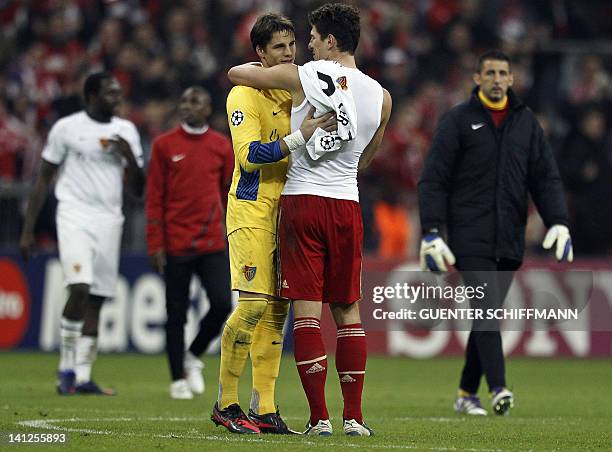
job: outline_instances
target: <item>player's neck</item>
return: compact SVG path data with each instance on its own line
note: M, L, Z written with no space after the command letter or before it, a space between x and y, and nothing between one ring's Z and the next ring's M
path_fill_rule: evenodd
M205 133L208 129L208 124L206 123L201 124L203 125L190 125L184 122L181 122L181 126L183 130L187 133L191 135L201 135Z
M355 57L346 52L338 52L330 55L329 59L335 61L345 67L352 68L356 68Z
M91 108L86 108L85 111L88 116L96 122L107 123L111 121L112 117L105 114L103 114Z

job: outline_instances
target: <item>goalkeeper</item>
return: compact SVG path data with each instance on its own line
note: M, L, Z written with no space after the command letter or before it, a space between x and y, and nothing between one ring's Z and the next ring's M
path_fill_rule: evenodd
M439 121L418 187L420 216L423 233L420 255L422 270L447 271L447 264L455 265L468 285L487 285L486 301L489 307L500 307L509 288L514 273L520 266L523 258L528 199L530 194L548 230L543 245L546 250L555 245L557 261L572 262L573 256L566 205L559 173L550 147L534 114L512 91L513 76L509 57L500 51L488 51L480 57L473 78L476 85L470 98L443 115ZM476 394L482 375L486 377L492 400L492 409L497 414L506 414L513 405L513 394L506 388L504 359L499 324L474 321L467 344L465 361L455 406L457 412L475 415L487 415ZM447 231L449 246L441 238L442 227Z
M239 291L238 305L227 321L222 334L218 400L213 409L212 419L215 424L223 426L233 433L244 434L262 433L293 434L281 417L275 405L275 383L278 376L283 342L283 329L289 306L288 301L276 299L276 230L279 198L286 179L288 145L284 138L291 134L290 116L292 100L289 92L280 89L262 90L236 85L227 97L227 111L235 157L234 175L228 197L227 224L232 289ZM294 63L296 49L293 23L288 18L275 13L266 13L258 18L251 31L251 42L264 67ZM249 354L251 359L253 387L248 415L243 412L238 399L238 384ZM317 118L307 117L300 128L305 139L309 138L318 127L330 131L337 129L335 116L330 113Z

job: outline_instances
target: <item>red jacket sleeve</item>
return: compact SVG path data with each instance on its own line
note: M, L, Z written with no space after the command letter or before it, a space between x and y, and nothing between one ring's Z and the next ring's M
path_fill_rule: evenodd
M223 135L222 144L223 167L221 175L221 180L220 193L224 209L227 210L227 199L232 180L234 168L234 157L233 148L230 140Z
M146 217L146 236L147 248L149 255L165 249L164 236L164 205L166 186L166 164L162 150L158 140L153 143L148 171L146 187L145 209Z

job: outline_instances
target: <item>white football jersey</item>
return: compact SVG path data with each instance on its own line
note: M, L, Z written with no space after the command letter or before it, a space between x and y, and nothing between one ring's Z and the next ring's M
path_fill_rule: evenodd
M358 163L362 153L373 137L380 124L383 100L383 89L379 83L356 68L343 68L346 79L341 81L352 89L357 115L357 124L356 137L348 142L338 151L328 153L316 160L312 159L304 146L293 152L290 157L286 183L282 194L287 195L307 194L340 199L359 201L357 178ZM297 131L311 107L309 101L305 100L300 106L292 108L291 115L291 131ZM321 60L321 71L329 63Z
M91 223L92 221L123 220L122 203L123 175L127 162L104 146L104 140L109 139L118 134L128 142L139 166L143 165L142 149L139 135L136 128L132 122L114 116L109 123L97 122L81 111L58 120L51 129L41 157L48 162L61 165L55 191L58 202L58 214L77 222Z

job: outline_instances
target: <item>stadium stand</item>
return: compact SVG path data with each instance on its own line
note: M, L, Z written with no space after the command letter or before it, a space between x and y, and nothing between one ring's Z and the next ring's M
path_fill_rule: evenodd
M354 1L362 10L362 37L357 56L358 65L389 89L395 101L393 116L380 154L369 170L361 175L362 206L366 225L366 250L378 254L381 230L376 212L389 190L396 190L395 200L409 212L408 221L403 221L406 255L414 258L418 237L415 186L439 114L466 96L472 85L471 76L477 54L487 48L498 47L513 56L517 93L540 115L561 165L572 213L576 252L594 255L609 255L612 248L612 216L603 212L594 220L588 215L611 194L612 138L607 122L612 108L612 46L611 3L602 1L589 2L508 0L436 0L428 1ZM44 0L25 2L9 0L0 5L0 25L4 39L0 43L0 204L3 220L0 224L0 248L15 249L23 205L48 130L55 120L80 108L78 88L90 70L106 68L120 79L127 97L122 114L138 125L146 154L152 137L176 123L173 101L188 85L201 84L213 94L213 128L228 131L224 109L226 95L231 87L225 71L234 64L255 59L247 35L256 17L263 11L278 10L293 18L297 26L298 62L308 61L306 12L317 2L305 1L255 0L242 1ZM123 247L132 251L144 251L142 203L129 199L125 205L127 220ZM52 248L54 238L52 215L41 215L38 239ZM539 247L543 231L533 214L529 240L533 254ZM52 198L47 207L52 212Z

